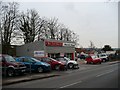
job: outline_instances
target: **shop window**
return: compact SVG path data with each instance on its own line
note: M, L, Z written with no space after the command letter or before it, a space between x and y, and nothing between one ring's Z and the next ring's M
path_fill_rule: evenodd
M60 57L60 53L52 54L54 53L50 54L52 53L48 53L48 57L54 58L54 59L58 57Z
M66 57L70 59L72 59L72 53L65 53L65 57Z

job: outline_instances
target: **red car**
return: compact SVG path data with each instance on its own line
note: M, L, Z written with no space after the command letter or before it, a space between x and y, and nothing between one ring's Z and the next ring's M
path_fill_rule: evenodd
M15 60L12 56L0 54L0 67L2 67L2 74L4 75L13 76L17 74L23 74L26 70L26 66L23 64L15 61Z
M98 63L101 64L102 60L96 56L94 55L90 55L92 56L89 56L85 59L88 65L90 63L94 64Z
M67 70L67 66L66 63L61 62L49 57L38 57L40 58L36 57L35 58L43 62L49 63L50 64L52 69L55 70Z

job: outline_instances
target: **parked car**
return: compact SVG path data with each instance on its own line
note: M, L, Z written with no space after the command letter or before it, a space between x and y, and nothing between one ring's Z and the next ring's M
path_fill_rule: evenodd
M110 61L109 60L109 59L107 55L108 54L102 53L97 55L99 56L97 57L101 58L102 62Z
M14 58L12 56L8 55L6 55L0 54L0 65L2 68L2 74L5 75L9 76L13 76L17 74L24 74L26 69L26 66L23 64L19 62L16 62Z
M89 56L85 59L88 65L90 63L94 64L98 63L101 64L102 60L95 55L91 55Z
M51 67L50 64L43 62L40 61L32 57L29 57L26 56L17 58L16 59L17 62L21 62L25 64L27 68L27 71L33 71L40 72L51 71Z
M49 57L38 57L40 58L36 58L43 62L49 63L50 64L52 69L55 70L67 70L67 66L66 63L61 62Z
M79 66L77 62L78 61L70 60L69 58L65 57L60 57L55 59L58 61L63 62L65 62L66 63L68 68L71 69L79 68Z

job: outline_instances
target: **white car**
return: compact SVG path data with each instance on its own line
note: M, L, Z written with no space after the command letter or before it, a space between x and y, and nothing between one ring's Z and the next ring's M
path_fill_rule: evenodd
M55 59L61 62L66 62L67 66L69 69L73 69L77 68L78 70L79 66L77 62L78 61L70 60L69 58L65 57L60 57Z
M101 62L105 62L109 60L109 59L106 53L100 53L102 54L98 54L98 57L103 61Z

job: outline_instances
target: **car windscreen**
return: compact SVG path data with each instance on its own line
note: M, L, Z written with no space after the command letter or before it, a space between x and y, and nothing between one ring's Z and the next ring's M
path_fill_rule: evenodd
M47 58L41 58L41 60L46 61L50 61L50 59L46 57Z
M36 62L40 62L40 61L34 58L31 58L31 60Z
M95 59L99 57L95 56L92 56L91 55L92 59Z
M67 61L70 61L70 59L66 57L63 58Z
M64 58L58 58L55 60L61 61L65 61Z
M4 57L7 62L15 62L15 59L11 56L6 56Z
M50 58L48 58L54 61L58 61L56 59Z

